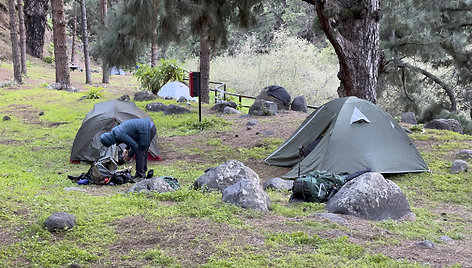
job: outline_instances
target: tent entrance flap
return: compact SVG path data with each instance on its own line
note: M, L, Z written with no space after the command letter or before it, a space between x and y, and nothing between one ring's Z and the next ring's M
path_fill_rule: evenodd
M330 126L330 124L328 124L323 132L312 142L305 147L301 146L300 146L302 151L300 154L302 155L302 159L301 160L303 159L311 153L321 141L325 135L326 132Z
M311 144L313 148L317 145L314 144L315 140L327 131L330 127L331 123L335 118L335 114L325 109L324 108L305 120L290 138L275 151L265 159L265 162L270 165L284 166L291 167L303 160L304 156L299 147L308 148Z

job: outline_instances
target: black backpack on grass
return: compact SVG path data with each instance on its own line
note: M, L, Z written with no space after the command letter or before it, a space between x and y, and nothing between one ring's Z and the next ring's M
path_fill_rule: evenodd
M326 202L330 198L341 188L344 183L343 179L340 175L333 173L322 172L318 171L314 171L302 177L297 178L294 182L291 190L292 194L289 201L296 201L315 202L319 203Z

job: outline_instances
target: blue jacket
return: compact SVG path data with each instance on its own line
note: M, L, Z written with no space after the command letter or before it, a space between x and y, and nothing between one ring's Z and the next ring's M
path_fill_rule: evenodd
M130 150L128 154L131 159L134 156L139 146L140 147L149 147L151 143L152 139L151 134L151 128L155 125L150 118L144 118L142 119L130 119L125 121L116 127L112 128L111 132L105 133L100 136L100 139L103 145L107 147L111 146L112 144L116 144L125 143Z

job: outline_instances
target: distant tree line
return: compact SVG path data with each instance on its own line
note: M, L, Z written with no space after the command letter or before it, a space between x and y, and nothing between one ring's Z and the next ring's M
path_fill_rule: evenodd
M390 1L368 0L353 1L341 0L275 0L271 1L251 0L212 1L202 0L107 0L94 1L90 0L71 1L51 0L51 5L63 5L65 23L53 12L53 21L58 22L56 29L63 27L72 34L73 43L70 61L75 61L75 39L80 37L84 46L84 56L90 51L90 55L102 63L104 84L109 81L107 75L110 66L134 66L138 60L155 65L159 58L166 58L166 49L173 46L200 58L200 70L202 77L202 99L208 103L209 62L212 56L222 53L237 55L239 47L251 37L253 49L258 53L266 53L270 50L275 31L282 30L309 41L318 46L326 46L326 39L333 47L339 59L339 96L356 96L376 102L378 96L393 96L402 110L419 112L431 101L452 112L472 110L471 71L471 25L472 3L466 0L448 1L431 3L411 0L396 0ZM17 4L12 0L8 0L11 20L11 42L26 43L26 53L36 57L42 57L43 39L47 13L52 11L47 0L19 0ZM24 1L25 41L21 41L21 28L12 16L19 13L10 10L19 10ZM21 61L21 52L12 58L15 65ZM56 56L56 68L61 65L57 61L65 58ZM425 94L435 95L434 99L425 99ZM87 84L92 81L86 77Z

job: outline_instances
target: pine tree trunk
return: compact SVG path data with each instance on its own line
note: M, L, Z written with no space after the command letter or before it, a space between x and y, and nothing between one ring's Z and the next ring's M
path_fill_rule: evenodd
M70 89L70 77L68 64L67 49L67 42L66 23L64 9L64 4L63 0L51 0L52 16L53 27L54 45L54 51L56 70L56 82L61 84L61 89Z
M105 29L108 28L107 17L107 0L100 0L101 8L101 21L102 25ZM110 69L108 65L103 61L102 66L102 83L107 84L109 83L110 71Z
M151 67L155 67L157 64L158 53L158 49L157 44L153 41L151 44Z
M27 75L27 71L26 60L27 62L26 55L26 39L25 28L24 11L23 0L18 0L19 28L20 41L21 69L22 74Z
M155 67L157 65L158 53L157 38L157 31L155 28L153 31L153 38L151 44L151 67Z
M19 45L17 29L17 22L15 4L15 0L8 0L8 4L10 21L10 34L12 46L12 56L14 71L14 78L17 83L22 83L21 66L20 64Z
M75 47L77 31L77 18L74 14L73 18L72 35L71 60L70 60L72 64L74 64L76 63L75 56Z
M324 0L317 0L315 1L305 1L311 3L316 2L316 11L322 28L328 39L333 46L339 60L340 68L338 75L340 82L340 86L338 90L339 97L354 96L368 100L375 103L380 56L379 41L380 28L379 22L381 17L379 0L361 0L357 1L341 0L326 1ZM328 16L333 10L336 12L336 16ZM336 7L328 10L328 5Z
M85 84L91 84L92 82L91 78L90 61L88 45L88 37L87 22L86 7L85 0L81 0L81 4L82 22L82 27L83 31L82 36L83 40L84 60L85 64L86 80Z
M26 41L26 52L34 57L41 58L43 57L44 37L45 30L46 24L46 20L49 8L49 0L25 0L25 5L24 9L25 11Z
M203 30L204 34L201 35L200 40L200 91L201 95L199 97L203 103L209 103L209 83L210 61L210 57L211 47L207 32L208 32L209 28L208 21Z

